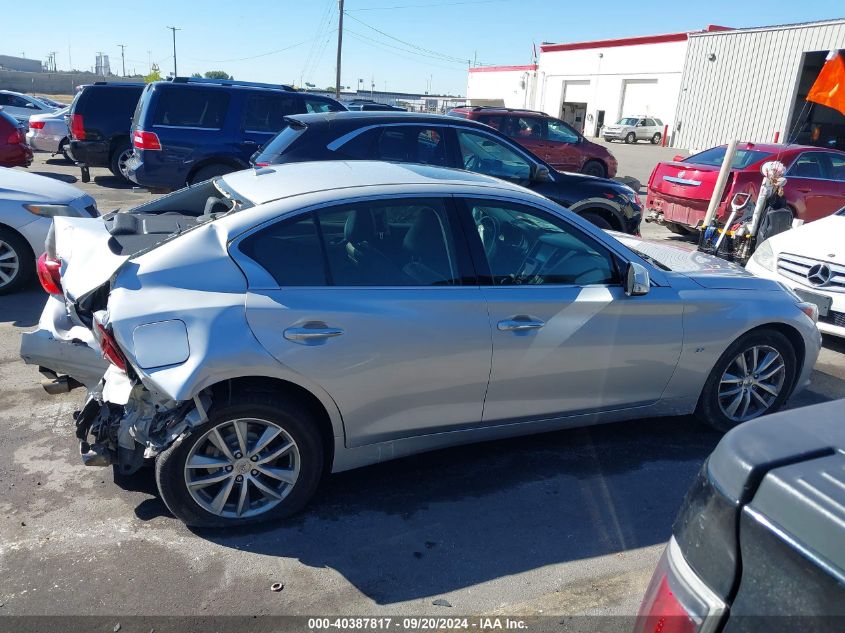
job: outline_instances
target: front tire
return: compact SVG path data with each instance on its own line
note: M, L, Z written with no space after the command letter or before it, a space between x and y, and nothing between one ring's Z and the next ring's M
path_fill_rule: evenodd
M581 171L584 174L603 178L607 176L607 171L604 165L600 162L596 160L591 160L586 162Z
M10 294L19 290L32 278L35 272L35 258L29 245L20 235L0 226L0 295Z
M613 230L612 224L605 218L597 213L590 211L578 214L584 219L593 224L599 228L603 230Z
M629 132L624 138L624 142L627 144L631 144L636 142L636 136L634 132Z
M156 482L163 501L170 511L187 525L195 527L224 527L251 524L288 517L302 509L314 494L323 470L323 445L315 422L306 407L263 393L243 393L212 407L208 421L158 456L155 467Z
M797 366L796 353L788 338L778 331L766 328L753 331L739 338L722 355L713 368L706 382L698 403L695 414L700 420L720 431L727 431L741 423L778 410L783 406L793 389Z

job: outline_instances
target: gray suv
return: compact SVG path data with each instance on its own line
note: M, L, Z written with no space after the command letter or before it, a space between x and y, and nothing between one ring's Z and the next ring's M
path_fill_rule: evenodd
M621 140L628 144L634 143L639 140L649 140L653 145L661 142L664 127L663 123L659 118L641 115L640 116L626 117L621 118L616 124L604 126L601 130L601 134L605 141Z

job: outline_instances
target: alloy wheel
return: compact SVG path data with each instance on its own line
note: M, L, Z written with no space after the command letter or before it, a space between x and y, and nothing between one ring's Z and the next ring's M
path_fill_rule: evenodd
M786 373L786 367L783 357L775 348L765 345L757 345L749 348L737 355L727 367L720 380L718 392L719 405L724 415L734 422L743 422L764 414L771 408L783 389Z
M127 173L127 163L129 159L132 155L134 150L130 148L123 151L118 158L117 162L120 173L125 177Z
M18 253L14 249L11 244L0 239L0 287L10 284L16 277L20 269L20 261Z
M206 432L192 447L185 462L184 473L186 486L193 500L207 511L220 517L238 519L263 514L280 503L292 490L298 478L301 464L299 448L289 433L273 422L254 418L239 418L217 425Z

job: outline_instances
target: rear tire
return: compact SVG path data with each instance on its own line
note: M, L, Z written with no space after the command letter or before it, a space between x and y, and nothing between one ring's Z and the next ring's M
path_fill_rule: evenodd
M588 221L601 229L606 230L613 230L614 228L610 222L605 218L597 213L587 211L589 212L580 213L579 216Z
M299 403L283 400L269 393L248 392L234 395L230 400L213 405L208 420L180 442L175 443L157 457L155 467L156 482L162 499L170 511L187 525L197 527L223 527L244 525L285 518L301 510L313 496L322 475L324 454L321 438L312 415ZM263 461L266 456L281 450L290 443L293 447L274 460ZM258 447L266 430L277 434L262 448ZM217 478L221 480L205 486L196 486L197 480L205 477ZM190 457L192 465L207 460L219 465L185 467ZM282 474L294 483L269 475L267 471ZM232 457L226 457L219 444L222 440ZM243 437L243 453L239 452L239 431ZM222 493L218 512L213 510ZM245 487L247 492L241 497L241 490Z
M652 136L651 141L651 143L655 145L659 144L662 138L662 137L661 133L656 133Z
M35 257L27 241L18 234L6 228L0 226L0 295L10 294L19 290L32 278L35 272Z
M795 350L786 336L776 330L765 328L752 331L742 336L729 346L713 367L702 391L695 413L698 419L716 429L725 432L746 421L778 410L784 405L793 389L797 365ZM766 365L769 355L776 356ZM742 415L744 406L748 417ZM744 361L737 362L742 354Z
M196 171L188 180L188 184L193 185L220 176L236 171L236 168L220 163L205 166Z
M607 176L607 171L604 165L600 161L594 160L588 160L582 168L581 173L588 175L604 178Z
M636 142L636 136L634 132L629 132L624 138L624 142L627 144L631 144Z
M133 150L131 146L128 142L123 142L116 146L111 156L109 168L112 174L117 178L125 182L129 182L128 178L125 175L123 169L125 166L126 162L132 154Z
M68 140L64 139L61 143L59 149L59 153L61 153L65 161L71 163L75 162L70 156L68 152Z

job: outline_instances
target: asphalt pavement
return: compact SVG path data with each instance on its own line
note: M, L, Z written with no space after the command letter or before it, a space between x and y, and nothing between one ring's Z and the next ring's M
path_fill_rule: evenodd
M156 495L152 473L146 470L116 486L110 469L83 467L73 435L72 412L81 405L83 391L50 397L40 388L38 371L18 358L19 335L36 325L45 297L36 287L0 300L0 627L3 615L107 615L115 617L133 615L418 615L499 614L522 615L633 614L671 529L671 524L689 484L721 436L687 417L627 422L443 450L327 477L312 504L301 515L279 524L251 530L192 531L171 516ZM31 171L72 182L95 195L101 210L138 204L152 195L120 184L104 170L92 170L93 183L77 183L77 169L39 154ZM792 407L845 397L845 342L827 338L809 389L791 400ZM623 171L645 182L655 161L674 151L650 146L612 144ZM652 237L682 242L663 228L650 225L643 232ZM279 592L269 590L277 582L285 586Z

